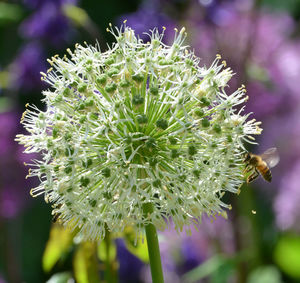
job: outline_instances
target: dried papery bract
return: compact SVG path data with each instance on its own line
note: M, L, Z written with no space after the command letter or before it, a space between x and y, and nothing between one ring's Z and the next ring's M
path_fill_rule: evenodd
M118 29L108 28L117 41L105 52L101 52L98 46L76 44L74 51L68 50L69 55L62 58L55 56L48 60L51 66L47 74L42 73L42 79L50 84L51 88L43 92L46 110L42 111L33 106L28 106L21 120L29 135L17 135L17 141L26 146L25 153L40 152L41 159L32 161L29 175L39 177L40 185L30 191L34 197L43 194L55 207L55 213L63 224L75 228L87 239L103 239L105 231L120 232L127 226L134 226L138 236L145 225L152 224L158 229L165 229L171 217L177 230L200 220L203 213L213 216L223 212L231 206L220 200L225 192L237 193L239 187L244 181L242 172L243 168L244 142L253 142L253 135L260 134L259 122L247 119L250 114L244 114L242 105L247 99L244 87L229 93L225 93L225 87L233 74L219 55L209 68L199 66L200 60L184 44L185 30L175 31L174 41L170 47L161 42L164 34L155 29L149 33L149 42L144 43L137 37L132 29L125 25ZM142 207L152 203L151 213L145 214Z

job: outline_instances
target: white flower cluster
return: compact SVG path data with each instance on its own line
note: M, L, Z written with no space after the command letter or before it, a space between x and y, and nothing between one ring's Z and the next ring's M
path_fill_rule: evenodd
M76 45L74 53L68 48L69 58L55 56L48 60L52 67L41 78L51 85L51 89L43 92L47 110L41 111L33 106L27 107L21 121L30 135L18 135L16 140L25 145L25 153L39 152L42 160L33 160L29 175L39 177L40 185L30 191L33 196L45 194L45 200L54 204L54 212L65 225L75 228L88 239L103 239L106 230L120 232L127 226L134 226L139 234L145 225L152 223L159 229L165 229L171 217L178 230L201 219L203 213L213 216L224 213L223 209L231 207L220 200L226 191L236 193L243 182L243 158L245 151L242 143L254 140L251 135L260 134L259 122L252 120L246 121L249 114L242 115L243 107L236 107L248 100L243 87L230 94L226 94L224 89L233 74L224 61L219 65L219 55L209 68L199 66L199 59L183 43L186 36L184 29L176 31L173 44L169 47L162 42L163 34L156 29L149 34L149 42L145 43L137 37L132 29L125 25L120 29L108 29L117 40L107 52L101 52L98 47ZM145 213L146 204L152 204L151 213Z

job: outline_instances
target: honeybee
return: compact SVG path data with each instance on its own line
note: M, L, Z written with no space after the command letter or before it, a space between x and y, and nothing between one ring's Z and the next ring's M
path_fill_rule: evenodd
M271 182L272 180L272 176L270 168L271 168L277 165L280 159L278 153L277 148L273 147L274 148L270 148L260 155L258 155L248 152L245 156L244 162L246 165L244 172L244 174L251 172L251 173L247 178L247 183L249 183L256 179L259 175L260 174L267 182Z

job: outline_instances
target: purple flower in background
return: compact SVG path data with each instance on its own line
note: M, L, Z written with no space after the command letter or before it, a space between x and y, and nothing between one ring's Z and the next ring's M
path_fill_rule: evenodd
M2 277L0 273L0 275L0 283L6 283L6 282Z
M75 4L79 1L75 0L23 0L24 4L27 6L32 9L37 9L48 3L52 3L59 6L65 4Z
M226 1L230 3L226 3L225 1L209 0L198 0L199 4L206 8L206 15L205 19L209 21L211 23L217 26L224 26L228 25L234 21L236 14L235 8L233 4L233 1Z
M222 19L224 15L220 15L219 23L217 26L199 18L201 6L194 3L187 12L187 25L191 25L194 31L194 36L190 38L193 46L198 46L196 51L205 62L214 57L216 53L221 53L222 57L232 66L234 71L246 74L242 81L236 81L232 87L238 87L241 83L246 83L249 97L249 105L248 109L253 111L259 119L268 119L268 116L277 112L282 108L283 102L287 111L290 104L293 104L292 92L298 91L295 86L298 82L300 63L298 52L299 43L289 38L295 24L293 20L288 14L282 13L274 15L262 12L249 10L250 6L246 9L239 6L238 1L233 4L222 4L213 9L219 9L226 10L230 20ZM290 94L286 91L290 89Z
M31 15L21 23L19 31L23 37L30 41L25 43L13 63L11 72L12 76L12 89L22 89L26 91L31 91L36 89L40 90L43 84L40 79L40 71L46 72L46 54L43 42L46 42L47 45L51 44L56 47L62 47L65 43L69 41L73 34L73 30L70 26L69 19L63 14L63 5L68 4L76 4L78 0L26 0L25 3L29 8L33 9Z
M126 248L123 240L121 239L116 239L117 249L117 253L118 261L120 265L118 271L120 282L121 283L127 283L136 282L134 283L143 282L140 279L141 271L144 265L138 258L129 252ZM134 270L130 269L134 266Z
M300 164L299 160L294 166L281 180L280 192L277 196L274 204L274 208L276 213L276 217L277 225L283 230L285 230L293 228L299 232L300 232L299 223L300 225L300 193L299 186Z
M43 39L51 43L56 46L60 46L64 43L68 41L70 37L70 32L69 21L64 15L62 11L62 5L64 1L54 2L56 1L44 1L42 5L27 19L21 24L20 28L20 32L23 37L31 39Z
M258 113L257 116L266 118L268 116L274 114L274 111L281 105L284 100L284 97L275 93L270 89L266 86L258 82L249 82L248 86L250 97L248 106L249 108L250 109L256 113Z
M274 197L274 204L273 204L277 225L281 230L293 229L300 232L300 207L299 203L300 197L300 192L298 182L300 171L300 122L300 103L298 102L293 105L295 109L274 117L265 123L265 127L266 131L261 144L265 144L270 145L275 144L278 148L281 160L277 167L272 169L273 177L273 186L278 187L277 193Z
M40 77L41 77L40 72L46 70L46 56L43 49L40 44L36 43L30 43L23 48L18 55L12 65L12 71L11 73L13 77L12 80L12 88L22 88L23 90L27 90L40 89L43 83Z
M277 87L280 88L281 92L285 93L285 97L294 100L292 101L300 103L299 87L300 71L300 56L299 52L300 46L300 40L282 44L276 51L272 59L272 63L270 70L270 75L273 81L277 83Z
M18 125L18 122L13 112L3 112L5 113L0 113L0 130L1 128L0 135L0 156L2 156L8 152L11 151L15 143L13 142L14 136L16 132L16 125ZM10 137L11 138L13 139L11 141Z
M25 188L32 185L29 180L23 181L28 171L24 168L23 161L19 160L19 155L21 152L22 147L13 141L15 136L20 130L19 127L19 119L16 117L20 117L16 112L12 111L10 112L6 112L0 113L0 130L1 128L0 137L0 217L5 218L13 218L23 209L30 198ZM28 162L33 156L26 156L27 160L23 160Z
M142 33L148 30L152 29L156 27L160 30L163 26L166 27L165 36L165 40L167 40L174 35L174 30L173 30L176 26L175 22L169 17L161 11L161 5L160 1L154 0L156 1L144 1L138 10L134 13L124 15L120 18L120 22L127 20L128 25L134 29L136 34L140 36L140 38L146 40L150 37Z
M213 221L208 217L204 216L200 225L199 226L199 232L193 227L191 227L191 235L187 235L187 233L183 232L179 235L175 233L174 229L169 229L161 233L160 245L163 267L166 272L172 274L176 274L180 276L199 265L216 253L220 253L233 254L234 250L234 237L231 222L219 216Z

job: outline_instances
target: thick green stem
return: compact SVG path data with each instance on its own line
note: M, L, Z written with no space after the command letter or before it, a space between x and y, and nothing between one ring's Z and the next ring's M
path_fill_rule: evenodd
M113 283L117 282L116 271L115 273L114 266L114 262L111 258L111 254L110 256L111 250L111 241L112 241L110 232L106 229L106 233L105 238L104 240L106 244L105 247L106 247L105 252L106 255L104 256L106 257L105 264L105 274L104 272L105 278L105 282L109 283Z
M152 278L152 282L155 283L164 283L163 274L161 260L159 246L157 234L155 226L151 223L145 226L146 235L148 250L150 265ZM148 203L143 206L145 217L153 212L153 204L149 203Z

